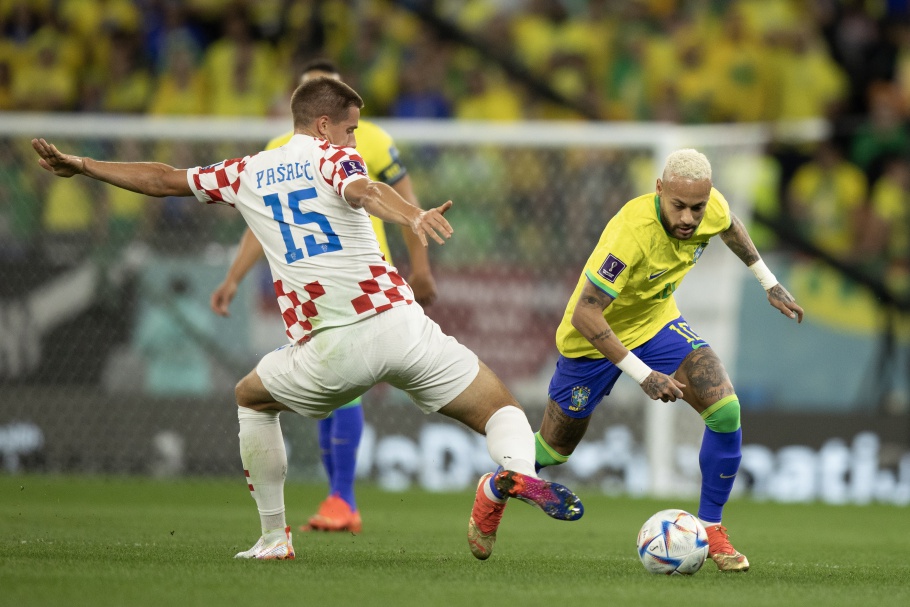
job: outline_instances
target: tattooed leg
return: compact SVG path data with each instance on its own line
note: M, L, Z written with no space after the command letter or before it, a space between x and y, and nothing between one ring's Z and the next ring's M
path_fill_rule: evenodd
M548 399L548 403L538 435L551 449L566 458L572 454L584 435L589 424L590 417L580 419L569 417L556 402Z
M684 359L674 375L677 380L686 385L683 391L683 398L700 414L713 404L733 394L734 388L721 361L712 348L704 347L693 351Z

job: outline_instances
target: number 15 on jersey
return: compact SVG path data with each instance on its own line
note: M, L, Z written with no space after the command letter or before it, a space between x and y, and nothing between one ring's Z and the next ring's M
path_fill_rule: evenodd
M342 246L339 238L335 233L326 216L314 211L303 213L300 208L301 201L317 198L317 190L311 187L290 192L287 196L287 205L282 204L281 195L276 193L263 196L263 201L271 210L273 217L279 224L280 231L286 248L285 259L290 264L307 256L312 257L322 254L342 250ZM285 219L285 209L289 209L293 223L299 226L312 225L317 226L313 230L317 234L309 234L302 239L306 252L295 244L290 226Z

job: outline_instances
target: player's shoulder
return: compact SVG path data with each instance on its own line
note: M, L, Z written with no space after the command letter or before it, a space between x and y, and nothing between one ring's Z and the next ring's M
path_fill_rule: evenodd
M272 150L276 148L280 147L288 143L291 139L293 135L293 130L283 134L270 140L266 145L265 150Z
M709 211L716 214L720 219L722 224L724 224L728 227L731 220L731 214L730 205L722 193L715 188L712 187L711 192L709 197L708 208Z
M386 147L395 143L392 136L384 129L375 123L367 120L359 120L358 127L356 133L358 141L358 147L364 143L368 142Z
M724 196L720 191L713 187L712 186L709 198L709 203L719 204L728 208L729 208L729 204Z
M652 222L657 216L659 205L655 193L650 193L633 198L623 205L611 221L617 227L625 226L636 227Z
M367 121L361 121L356 132L357 142L357 148L368 163L378 169L380 164L384 167L395 160L395 142L389 133L374 123Z

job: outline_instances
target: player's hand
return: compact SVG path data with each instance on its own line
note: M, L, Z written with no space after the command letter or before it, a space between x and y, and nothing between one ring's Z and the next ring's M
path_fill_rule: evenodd
M235 295L238 287L238 283L228 280L224 280L212 293L210 299L210 308L217 314L224 317L230 317L229 306Z
M84 164L84 159L81 157L61 153L54 145L47 142L42 138L31 140L32 146L40 157L38 162L41 167L57 176L68 178L83 172Z
M435 281L432 275L429 271L411 272L408 278L408 282L412 288L417 303L424 307L430 306L437 299L437 289Z
M684 396L682 390L686 385L669 376L657 371L652 371L650 375L642 382L641 386L645 393L653 400L660 400L664 402L674 402Z
M412 221L411 227L424 247L428 246L427 235L441 245L445 243L443 236L446 240L451 237L453 230L450 224L443 216L454 203L450 200L442 205L422 212Z
M796 319L798 323L802 322L804 311L790 294L781 284L776 284L767 291L769 303L776 308L783 314L792 319Z

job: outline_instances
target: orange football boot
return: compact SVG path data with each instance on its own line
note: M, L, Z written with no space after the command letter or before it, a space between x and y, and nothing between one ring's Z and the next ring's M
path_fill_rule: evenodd
M724 571L743 572L748 571L750 566L747 557L736 550L730 543L726 528L718 524L714 525L706 526L709 543L709 555L715 563L720 571Z
M332 494L321 503L317 513L310 517L307 525L301 526L301 531L327 531L338 532L345 531L356 534L362 532L362 522L359 511L353 510L348 503L338 496Z

